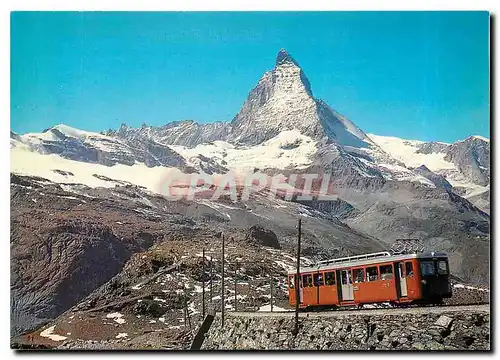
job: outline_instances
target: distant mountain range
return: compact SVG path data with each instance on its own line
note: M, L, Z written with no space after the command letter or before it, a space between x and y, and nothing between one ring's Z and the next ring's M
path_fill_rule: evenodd
M66 198L70 192L81 196L99 191L100 196L114 198L116 189L124 187L136 192L138 198L150 199L162 194L163 180L173 174L203 173L220 176L230 171L242 173L260 170L268 175L279 174L329 172L339 200L325 202L314 201L297 203L255 194L246 205L206 199L192 200L200 207L193 210L189 204L160 203L148 205L151 213L164 213L169 206L195 222L203 220L206 226L218 228L221 221L227 226L242 228L258 224L275 232L283 246L293 247L296 219L299 215L304 218L304 241L312 256L318 258L386 249L395 239L410 237L422 238L427 249L450 252L452 273L468 282L489 283L490 141L477 135L452 144L411 140L368 134L321 100L314 97L310 83L298 63L284 50L280 50L273 70L264 73L233 120L226 123L199 124L192 121L178 121L158 127L146 126L131 128L124 124L118 129L95 133L58 125L39 133L21 134L11 133L11 174L27 177L36 183L35 193L43 193L44 186L51 187L58 183ZM22 203L14 202L14 207L31 208L30 195L24 194ZM19 233L12 233L15 248ZM17 189L24 185L18 181L11 186ZM19 289L18 298L28 297ZM45 240L41 234L33 243ZM130 202L132 198L120 198L122 202Z

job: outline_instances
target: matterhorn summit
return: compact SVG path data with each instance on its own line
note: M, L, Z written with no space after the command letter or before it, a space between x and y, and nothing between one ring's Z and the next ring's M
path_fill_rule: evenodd
M328 139L340 145L359 147L367 147L373 144L366 134L350 121L334 111L324 102L318 99L314 98L310 83L305 73L298 63L284 48L278 52L274 69L265 73L251 92L240 111L231 122L231 133L230 140L248 145L256 145L274 137L282 131L295 129L316 140Z

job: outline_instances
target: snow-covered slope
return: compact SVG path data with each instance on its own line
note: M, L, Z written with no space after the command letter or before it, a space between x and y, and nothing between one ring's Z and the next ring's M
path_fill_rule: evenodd
M64 125L58 125L39 133L33 133L18 135L11 132L11 148L23 148L43 154L56 154L67 159L110 166L117 164L132 165L138 162L143 163L147 166L152 167L156 166L177 167L184 165L183 159L168 147L160 144L151 139L122 139L77 129Z
M423 165L432 172L441 176L454 187L458 193L468 196L476 195L487 190L489 182L489 140L479 136L472 136L464 140L451 144L440 142L426 142L415 140L408 140L394 137L369 134L368 136L388 154L401 161L409 168L418 168Z
M451 144L441 143L435 143L443 146L436 149L436 152L428 153L418 153L422 145L426 144L425 142L416 140L408 140L395 137L385 136L381 136L373 134L367 134L371 139L385 151L395 158L403 162L408 167L417 167L424 165L432 171L435 171L445 169L454 169L456 168L454 164L445 160L446 152L438 150L445 150Z
M301 169L306 167L312 163L312 157L316 152L316 141L307 136L302 134L297 130L287 130L280 133L275 137L260 144L255 146L236 146L224 141L218 141L208 144L200 144L193 148L189 148L184 146L169 146L176 152L183 156L188 164L194 166L198 165L202 159L207 157L234 170L241 170L252 171L256 168L263 169L269 168L276 169L283 169L288 168Z
M11 134L11 172L24 175L37 176L61 183L82 184L93 187L112 187L116 185L131 184L141 186L155 193L164 193L164 185L169 178L175 178L179 183L190 184L189 173L194 171L211 175L216 179L230 170L240 174L254 173L255 169L281 171L281 170L298 171L317 165L319 160L331 161L324 151L325 147L337 158L335 171L354 171L358 176L367 177L379 176L389 180L417 182L433 188L432 182L411 170L393 163L380 163L362 158L358 158L336 148L336 145L320 145L317 141L295 129L282 131L277 136L255 146L236 145L225 141L216 141L191 147L176 145L165 146L167 154L174 154L175 162L152 164L130 144L139 140L122 139L76 129L63 125L59 125L42 133L34 133L22 135ZM95 151L94 156L87 155Z
M77 184L81 184L93 187L114 187L118 185L132 184L142 186L155 193L161 193L162 179L180 175L181 171L174 167L149 167L142 163L136 163L132 165L116 164L112 166L108 166L100 164L71 160L56 154L42 154L22 146L11 147L11 172L17 174L41 177L58 183Z

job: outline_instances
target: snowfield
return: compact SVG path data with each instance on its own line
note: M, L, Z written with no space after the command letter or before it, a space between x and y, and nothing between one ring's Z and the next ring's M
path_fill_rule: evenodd
M481 186L474 183L467 179L459 169L451 162L445 160L446 153L440 152L435 152L427 154L418 153L419 146L427 144L425 142L416 140L407 140L395 137L385 136L381 136L373 134L367 134L377 145L394 158L404 163L406 167L415 168L424 165L430 170L435 173L441 175L454 187L461 187L466 189L466 197L477 195L490 189L488 186ZM398 180L405 180L404 168L398 167L400 171L395 171L396 175L398 172L403 176L395 178ZM453 145L447 143L439 142L434 142L446 147ZM473 136L482 140L489 142L489 139L479 136ZM429 182L428 180L422 181L421 177L413 179L424 183ZM379 166L388 167L386 164L378 164Z
M225 141L215 141L209 144L201 144L193 148L171 145L170 148L183 156L190 165L194 166L198 164L200 155L213 159L218 163L226 162L230 168L234 170L251 171L255 168L269 168L284 169L288 167L300 168L304 168L311 164L310 156L315 155L317 142L307 136L303 135L297 130L287 130L281 132L275 137L266 141L259 145L251 147L237 147Z
M444 161L445 153L437 153L427 154L417 153L418 146L424 144L424 141L411 140L407 140L395 137L385 136L381 136L373 134L368 134L369 137L379 146L393 157L403 162L407 167L417 167L424 165L432 171L435 171L443 169L456 169L454 164L445 160ZM441 143L445 145L449 145L451 144Z
M146 187L149 190L156 193L161 193L161 189L162 181L170 177L183 175L178 168L156 167L148 167L142 163L137 163L131 166L119 164L112 166L107 166L99 164L82 162L66 159L58 155L52 154L41 154L30 150L24 147L15 147L11 149L11 172L23 175L42 177L57 183L82 184L92 187L115 187L116 182L100 179L94 176L94 174L100 175L115 180L124 181L133 184ZM72 175L63 175L52 170L60 170L74 174Z

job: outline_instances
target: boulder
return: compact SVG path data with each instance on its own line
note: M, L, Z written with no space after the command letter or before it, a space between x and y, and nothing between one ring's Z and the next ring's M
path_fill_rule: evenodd
M258 244L278 249L281 249L281 245L279 243L277 236L273 231L266 229L259 225L254 225L248 229L245 237L246 241L252 242Z

